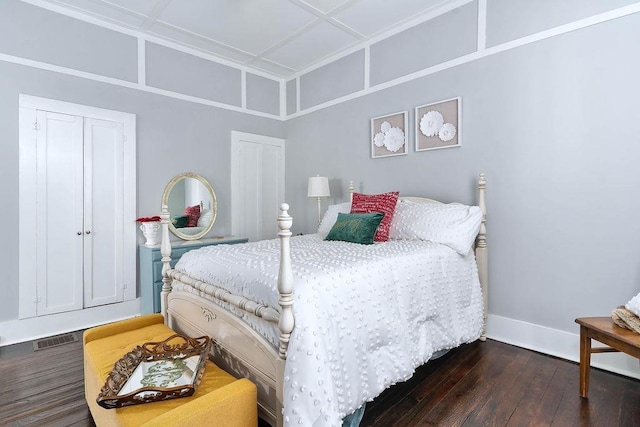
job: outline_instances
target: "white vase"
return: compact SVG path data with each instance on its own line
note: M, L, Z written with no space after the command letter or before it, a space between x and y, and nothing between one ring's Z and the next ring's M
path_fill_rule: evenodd
M161 227L159 221L150 221L141 223L140 228L146 240L145 246L154 246L160 244L160 231Z

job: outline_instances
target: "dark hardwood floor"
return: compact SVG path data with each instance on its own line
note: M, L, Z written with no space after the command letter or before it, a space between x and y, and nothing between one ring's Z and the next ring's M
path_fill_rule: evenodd
M578 394L579 370L577 364L489 340L463 346L420 368L410 380L392 387L368 405L361 426L640 426L640 382L592 368L590 399L581 399ZM0 348L0 426L94 426L84 399L83 386L82 343L78 342L34 352L31 342Z
M33 352L33 344L29 342L0 348L0 426L95 426L84 398L83 363L81 333L79 333L80 341Z

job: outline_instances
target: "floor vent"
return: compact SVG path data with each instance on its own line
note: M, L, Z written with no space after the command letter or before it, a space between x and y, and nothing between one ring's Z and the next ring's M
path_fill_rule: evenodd
M69 333L60 335L46 338L38 340L33 342L34 351L42 350L44 349L79 341L76 333Z

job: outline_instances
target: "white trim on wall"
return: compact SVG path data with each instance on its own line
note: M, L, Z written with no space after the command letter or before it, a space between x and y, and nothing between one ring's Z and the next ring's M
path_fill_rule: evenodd
M278 120L285 120L280 116L247 109L193 96L153 87L118 79L82 71L38 61L33 60L0 53L0 61L7 62L58 73L114 85L156 94L168 97L191 102L262 117Z
M356 92L310 107L287 116L286 120L298 117L333 106L395 86L473 61L553 37L630 15L640 12L640 2L585 18L527 36L523 37L498 45L478 51L420 70Z
M137 42L138 50L137 48L138 66L138 84L146 87L146 42L143 38L138 38Z
M431 10L430 12L396 25L391 29L363 42L340 51L333 55L328 56L324 59L287 77L289 80L293 77L298 77L334 62L353 53L361 50L387 38L423 23L453 10L475 0L456 0L458 1L448 2Z
M132 36L186 53L240 70L244 70L263 77L273 80L280 80L282 79L264 71L245 66L229 60L206 53L196 49L190 48L178 43L161 38L99 19L78 11L71 10L42 0L20 0L20 1L67 16L124 34Z
M129 301L62 313L49 315L45 317L35 317L24 319L18 319L0 322L0 347L13 344L80 330L128 318L140 316L140 299L129 300Z
M366 89L370 87L370 46L366 46L364 50L364 62L363 66L364 70L364 78L363 89Z
M247 107L247 84L246 86L247 80L246 71L242 70L241 71L241 107L244 109L248 108Z
M279 105L280 117L286 117L287 113L287 104L286 89L287 81L282 80L279 84Z
M137 38L137 78L138 82L133 82L82 71L66 67L6 54L0 53L0 61L17 64L115 85L157 94L173 98L266 118L278 120L284 120L285 114L276 115L252 110L246 108L246 89L243 83L242 107L240 107L167 90L146 86L146 41L150 42L239 70L244 75L248 72L280 83L284 80L268 73L232 62L158 37L123 27L77 11L72 10L41 0L20 0L26 3L66 16L123 34Z
M640 12L640 2L635 3L585 18L534 34L516 39L490 48L486 48L486 24L487 0L478 0L478 20L477 51L454 59L371 87L369 82L370 68L370 46L384 39L420 24L475 0L458 0L434 9L429 13L405 22L391 30L325 59L285 79L229 61L144 33L126 28L41 0L20 0L26 3L68 16L121 33L130 35L138 39L138 82L136 83L15 56L0 53L0 61L8 62L138 90L196 103L267 118L284 121L304 115L432 74L495 54L594 25ZM144 47L146 40L151 42L240 70L245 79L242 88L242 106L240 107L171 91L147 86ZM362 90L302 110L300 104L300 76L304 75L361 49L365 50L364 72L365 84ZM277 115L246 109L246 71L284 84L294 76L296 80L296 112L286 116L286 108L280 95L281 107Z
M488 314L487 337L491 339L575 362L579 362L579 352L580 348L579 333L571 333L497 315ZM637 359L622 353L592 354L592 366L634 378L640 379L640 366ZM576 323L576 331L580 329ZM576 396L578 391L576 388Z
M296 113L298 113L301 111L301 107L300 98L301 100L300 93L300 87L301 89L300 80L300 76L295 77L296 85Z
M478 30L477 41L477 51L483 51L486 47L486 35L487 13L487 0L478 0L478 25L477 32Z

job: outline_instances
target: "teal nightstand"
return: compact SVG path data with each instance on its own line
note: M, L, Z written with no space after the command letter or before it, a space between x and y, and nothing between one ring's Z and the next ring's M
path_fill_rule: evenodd
M161 308L160 301L160 295L162 288L162 266L160 249L160 245L150 247L144 246L139 247L141 311L142 314L159 313ZM171 266L173 268L183 254L191 250L206 246L224 244L231 244L246 243L248 238L223 237L221 238L209 238L191 241L172 241Z

